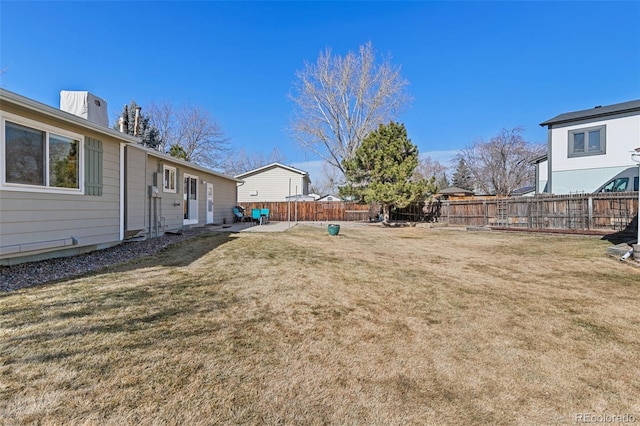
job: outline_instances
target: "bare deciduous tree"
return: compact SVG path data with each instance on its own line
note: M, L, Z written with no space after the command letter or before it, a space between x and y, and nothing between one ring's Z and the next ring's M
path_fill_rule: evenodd
M459 152L458 159L463 161L471 172L476 188L485 193L501 196L509 196L515 189L534 184L535 176L535 170L531 163L531 161L545 152L545 147L525 141L521 134L524 130L518 127L510 130L503 129L499 134L488 141L477 141Z
M208 111L201 108L187 105L177 113L177 143L186 151L186 159L197 164L213 168L217 168L222 164L224 155L227 149L228 140L224 137L224 133L221 127L211 116Z
M175 132L174 111L173 106L167 102L164 102L159 104L153 103L147 108L150 119L150 124L158 130L160 142L157 149L162 152L167 152L170 147L170 143Z
M314 179L310 189L310 192L321 195L337 195L339 185L344 184L344 178L338 169L326 162L323 162L321 171L319 176L314 177Z
M286 160L284 155L276 146L269 155L265 155L259 152L248 152L243 148L240 149L227 157L224 164L223 169L225 173L235 176L264 166L273 163L284 163Z
M208 111L200 107L185 105L177 110L170 104L166 103L158 104L153 103L149 108L150 122L158 131L160 135L160 150L164 152L171 147L180 148L184 154L186 160L202 166L217 168L223 164L228 142L221 127Z
M433 176L435 184L437 190L443 189L449 186L449 183L447 175L448 168L437 160L433 160L430 156L419 157L418 165L414 173L414 177L429 181Z
M301 146L317 155L344 174L343 160L352 158L363 139L379 125L393 120L410 101L410 97L406 91L407 81L400 76L400 67L392 65L389 57L383 58L380 63L376 63L376 55L371 43L360 46L358 53L349 52L344 57L333 55L329 48L322 52L314 64L306 63L304 69L296 72L297 80L290 98L295 104L290 126L293 135Z

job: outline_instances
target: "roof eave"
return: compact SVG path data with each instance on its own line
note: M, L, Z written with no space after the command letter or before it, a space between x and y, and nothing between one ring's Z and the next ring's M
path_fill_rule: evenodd
M174 157L169 154L163 153L150 148L144 146L140 144L135 145L131 147L145 152L148 156L159 158L197 170L219 177L233 181L237 183L241 183L245 181L236 178L235 177L223 174L199 165Z
M293 167L284 165L280 163L274 162L276 163L271 163L266 165L241 174L234 176L237 178L243 178L260 172L274 167L280 167L301 175L302 176L308 176L308 172L300 170Z
M91 130L101 134L120 139L127 143L137 144L141 141L135 137L101 125L83 118L31 99L25 97L9 91L5 89L0 89L0 101L12 103L21 107L36 111L47 116L63 121L67 123L77 125Z
M544 161L547 161L548 159L548 154L544 154L530 161L530 164L538 164Z
M546 126L556 124L563 124L577 121L581 121L587 119L601 118L616 115L621 115L626 113L635 112L640 112L640 107L632 107L620 110L600 112L594 111L589 115L585 110L585 115L579 116L577 117L559 118L571 113L561 114L544 122L540 123L540 126Z

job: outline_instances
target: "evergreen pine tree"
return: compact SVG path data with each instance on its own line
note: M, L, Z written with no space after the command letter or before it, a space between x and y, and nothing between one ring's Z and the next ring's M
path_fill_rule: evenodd
M433 177L428 183L423 179L414 181L411 178L418 163L418 149L407 137L407 133L404 125L391 122L387 125L380 125L378 129L372 132L364 139L352 158L343 162L343 166L346 172L347 185L340 188L340 196L345 197L354 197L367 203L378 202L382 204L385 223L388 222L390 206L403 208L423 197L426 192L432 190L435 182Z
M154 127L150 124L150 117L141 111L139 119L137 136L141 139L141 144L154 149L158 149L160 142L160 135L159 130ZM135 136L135 117L136 109L138 106L134 99L132 100L129 105L123 108L123 112L121 116L125 119L126 126L126 133L132 136ZM114 129L119 130L119 123L115 123Z
M458 164L454 173L452 177L452 185L456 187L472 191L474 190L473 180L472 176L471 171L464 160L460 158Z

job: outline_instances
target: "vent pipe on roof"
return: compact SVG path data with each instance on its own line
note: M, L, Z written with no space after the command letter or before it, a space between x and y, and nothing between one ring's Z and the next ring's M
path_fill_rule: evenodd
M133 135L137 137L139 132L140 114L141 108L140 106L136 106L135 110L134 127L133 131Z
M121 134L122 133L128 134L128 129L129 125L128 120L128 106L125 104L123 108L123 111L121 116L119 120L120 130Z

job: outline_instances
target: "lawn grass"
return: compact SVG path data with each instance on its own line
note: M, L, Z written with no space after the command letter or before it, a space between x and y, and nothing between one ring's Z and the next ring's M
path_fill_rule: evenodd
M168 248L157 255L80 278L0 295L0 424L400 424L574 424L579 413L635 416L640 423L640 270L603 254L608 243L594 238L410 228L344 227L338 237L328 236L325 228L299 226L282 234L213 234Z

